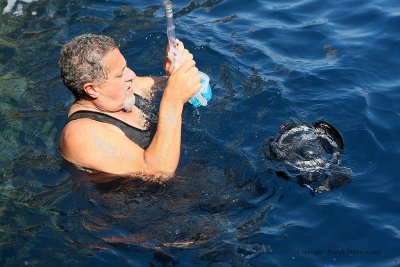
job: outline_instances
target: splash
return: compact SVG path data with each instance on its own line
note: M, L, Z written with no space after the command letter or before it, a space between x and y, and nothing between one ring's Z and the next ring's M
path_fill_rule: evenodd
M309 189L314 193L325 192L342 185L350 181L350 170L340 166L344 145L344 141L338 130L328 123L324 121L318 121L311 124L283 125L281 128L281 132L277 137L268 139L263 146L262 150L267 158L276 162L282 163L281 166L277 165L278 170L277 175L288 178L295 176L299 184Z

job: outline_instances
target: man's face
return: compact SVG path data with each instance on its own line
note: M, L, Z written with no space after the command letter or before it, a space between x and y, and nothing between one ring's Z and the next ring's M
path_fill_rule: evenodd
M107 111L119 111L123 109L130 111L134 103L134 85L133 81L136 77L135 73L127 67L125 59L117 48L111 51L103 58L102 63L107 72L107 78L104 83L98 85L100 95L98 100Z

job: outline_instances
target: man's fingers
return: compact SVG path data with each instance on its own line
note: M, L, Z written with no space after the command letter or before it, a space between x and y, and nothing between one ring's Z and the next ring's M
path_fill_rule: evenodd
M199 72L197 68L195 67L191 68L190 70L188 70L187 74L188 72L189 77L195 81L200 82L201 79L199 73L197 72Z
M196 62L193 60L186 60L186 62L185 60L181 66L180 66L179 70L183 72L188 72L192 67L196 65Z
M183 42L182 42L178 39L176 39L176 45L179 51L180 50L182 53L184 50L184 46Z

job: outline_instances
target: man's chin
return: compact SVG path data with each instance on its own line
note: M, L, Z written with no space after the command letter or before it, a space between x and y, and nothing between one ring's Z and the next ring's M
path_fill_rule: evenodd
M123 106L123 110L126 112L132 112L132 110L135 105L135 95L133 94L130 96L124 101Z

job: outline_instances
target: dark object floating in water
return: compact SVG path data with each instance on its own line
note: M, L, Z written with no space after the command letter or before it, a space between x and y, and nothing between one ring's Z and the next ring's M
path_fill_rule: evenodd
M351 173L350 169L339 166L344 148L344 142L342 137L338 130L330 124L324 121L318 121L311 124L296 124L282 125L281 132L278 136L266 140L261 149L265 157L278 163L275 172L278 176L285 178L297 177L297 182L302 185L310 189L314 194L331 190L351 181L350 175Z

